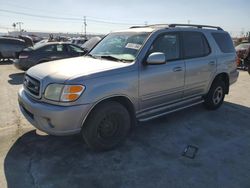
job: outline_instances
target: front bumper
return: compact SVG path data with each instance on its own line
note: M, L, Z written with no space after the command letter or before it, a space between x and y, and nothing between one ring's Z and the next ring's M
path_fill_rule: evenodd
M27 60L19 59L15 59L13 63L16 68L24 71L28 70L31 66L31 62L25 61Z
M91 104L72 106L58 106L45 103L38 102L34 100L26 94L23 88L18 92L18 100L20 109L23 114L30 123L38 129L52 135L69 135L79 133L81 129L83 122L89 111L91 107Z

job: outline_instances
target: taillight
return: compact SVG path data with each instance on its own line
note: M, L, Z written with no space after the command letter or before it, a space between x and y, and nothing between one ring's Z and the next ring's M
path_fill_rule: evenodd
M29 57L28 55L19 55L19 59L25 59Z
M236 60L235 61L237 66L239 66L241 63L241 59L240 58L236 58Z

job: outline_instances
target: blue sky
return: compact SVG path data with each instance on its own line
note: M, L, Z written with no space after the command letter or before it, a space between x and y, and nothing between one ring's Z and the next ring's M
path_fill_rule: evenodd
M81 33L83 27L80 19L86 16L87 20L87 33L107 33L113 30L128 28L130 25L162 23L187 23L189 19L192 24L208 24L221 26L228 31L234 36L240 35L242 31L250 31L250 13L249 9L250 5L250 0L211 0L207 1L189 0L170 1L166 0L157 0L153 1L139 0L108 0L104 1L98 0L45 0L41 1L27 0L13 0L9 1L5 0L0 0L0 32L4 32L13 30L12 23L17 22L23 22L22 27L28 31L68 32ZM53 19L50 17L63 18L64 19ZM14 14L13 12L17 12L22 14ZM67 19L72 17L74 20ZM12 11L11 13L5 11ZM23 15L23 13L28 15Z

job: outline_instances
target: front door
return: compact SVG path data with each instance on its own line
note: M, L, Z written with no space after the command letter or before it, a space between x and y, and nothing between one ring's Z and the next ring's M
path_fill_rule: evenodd
M178 33L173 33L169 32L160 35L153 43L148 53L148 55L155 52L161 52L165 54L166 58L166 64L154 65L149 65L144 62L140 69L139 78L139 88L140 106L140 110L144 110L158 107L159 106L174 102L182 99L184 84L185 65L183 60L181 60L180 47L180 37Z

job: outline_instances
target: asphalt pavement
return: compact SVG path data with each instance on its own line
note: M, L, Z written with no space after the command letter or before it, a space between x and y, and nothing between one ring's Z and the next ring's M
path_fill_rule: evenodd
M219 188L223 187L230 188L250 188L250 77L247 72L241 71L238 82L232 86L223 106L216 111L207 111L200 105L168 115L158 119L139 124L121 147L111 151L99 153L91 151L87 148L80 135L60 137L37 134L36 130L25 120L19 111L17 101L17 92L21 86L24 72L18 70L9 62L0 62L0 69L0 187L19 188L42 187L40 188L68 187L73 188L77 187L96 188L102 187L113 188L152 188L170 188L174 187L181 188L200 188L208 187Z

